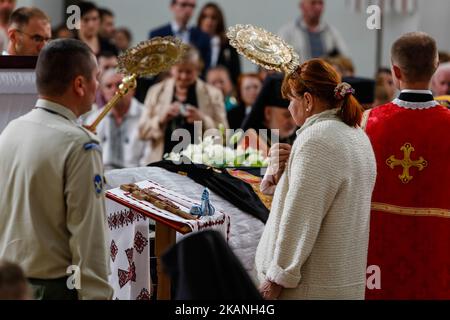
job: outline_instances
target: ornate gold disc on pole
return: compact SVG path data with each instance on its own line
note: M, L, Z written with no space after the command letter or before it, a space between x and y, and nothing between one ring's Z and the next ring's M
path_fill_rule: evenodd
M250 25L237 25L229 28L227 32L227 36L230 40L230 44L237 49L238 52L254 63L267 69L285 73L288 74L294 72L300 64L300 58L293 48L278 36L267 31L261 28Z
M92 124L86 127L91 131L95 132L98 125L102 120L124 95L137 87L137 78L141 76L152 76L168 70L172 65L176 64L185 52L187 48L179 39L172 37L157 37L150 40L142 42L136 46L129 49L119 57L119 71L126 75L114 97L106 104L102 111Z

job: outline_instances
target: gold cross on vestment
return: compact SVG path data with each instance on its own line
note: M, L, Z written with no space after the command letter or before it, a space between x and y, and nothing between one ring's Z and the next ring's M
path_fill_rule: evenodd
M411 160L410 156L413 151L415 151L414 147L410 143L406 143L400 148L404 153L404 159L400 160L396 159L394 155L390 156L391 157L386 160L386 164L393 170L396 166L403 166L403 171L402 175L399 175L400 180L405 184L409 183L413 178L413 176L410 176L409 171L411 167L417 167L421 172L429 163L422 157L415 161Z

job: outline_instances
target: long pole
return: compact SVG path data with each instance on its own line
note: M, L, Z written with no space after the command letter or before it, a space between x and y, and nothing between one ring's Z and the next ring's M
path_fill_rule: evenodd
M377 72L382 65L383 63L383 45L384 35L383 31L384 25L384 1L382 0L380 3L381 7L380 20L380 29L377 29L376 34L376 58L375 65L376 69L375 72Z
M133 73L133 75L125 77L122 82L122 83L119 87L119 89L111 100L107 104L102 111L90 126L85 127L92 132L96 133L96 128L101 121L117 103L119 100L131 90L136 88L137 84L136 81L137 75Z

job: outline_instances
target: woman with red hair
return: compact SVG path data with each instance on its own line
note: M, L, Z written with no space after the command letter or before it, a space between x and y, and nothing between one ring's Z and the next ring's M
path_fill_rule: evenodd
M291 101L289 108L293 118L300 129L287 161L281 165L278 171L269 172L278 181L269 218L257 249L256 258L256 269L262 295L267 299L364 299L371 197L376 177L376 163L370 140L359 126L362 115L362 108L354 97L354 91L348 83L341 83L341 78L329 64L319 59L314 59L306 62L284 80L282 94Z

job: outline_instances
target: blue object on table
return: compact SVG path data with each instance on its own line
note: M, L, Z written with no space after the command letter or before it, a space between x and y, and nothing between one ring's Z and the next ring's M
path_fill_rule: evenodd
M190 212L192 215L201 216L213 216L215 212L215 208L214 207L210 202L210 196L209 189L205 188L202 194L201 201L201 206L195 205L191 208Z

